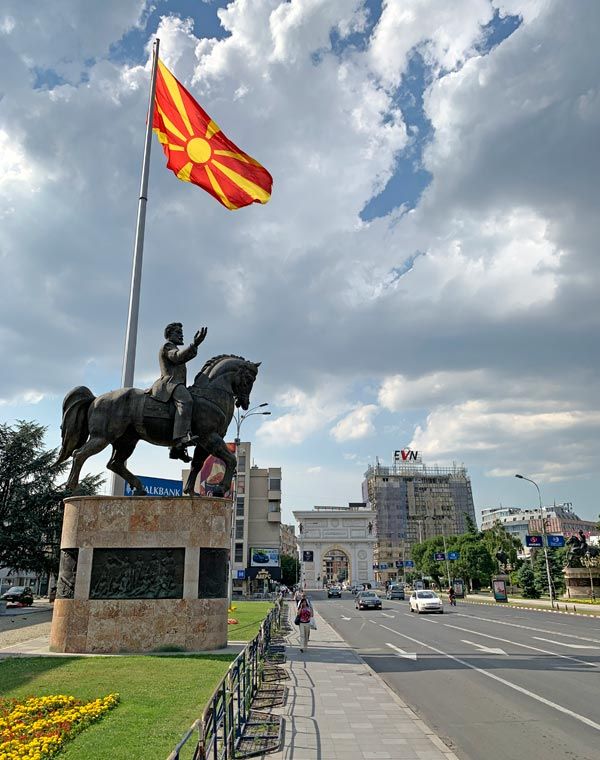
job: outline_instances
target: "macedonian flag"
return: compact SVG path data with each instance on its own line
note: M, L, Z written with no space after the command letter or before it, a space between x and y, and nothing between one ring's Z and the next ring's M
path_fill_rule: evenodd
M207 114L159 59L157 75L153 127L167 157L167 167L173 171L180 180L193 183L203 188L229 209L236 209L255 202L266 203L270 197L272 185L272 176L260 163L242 151L223 134L218 126Z

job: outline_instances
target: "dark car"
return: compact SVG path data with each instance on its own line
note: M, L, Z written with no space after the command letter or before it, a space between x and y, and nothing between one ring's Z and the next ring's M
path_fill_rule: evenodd
M365 609L369 608L374 609L382 609L382 602L378 595L372 591L363 591L357 594L355 607L358 609Z
M271 561L269 555L264 552L254 552L252 559L253 562L259 564L267 564Z
M25 586L16 586L12 587L0 597L0 599L7 602L18 603L27 606L33 605L33 595L31 589Z
M334 597L341 598L342 596L342 592L341 587L337 586L332 586L328 588L327 594L328 598Z

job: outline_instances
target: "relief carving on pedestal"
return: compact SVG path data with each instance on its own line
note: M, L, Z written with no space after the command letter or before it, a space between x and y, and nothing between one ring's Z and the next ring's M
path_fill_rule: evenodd
M171 599L183 597L183 579L185 550L181 548L166 549L158 548L147 548L143 549L94 549L91 574L90 599Z
M60 599L74 599L74 594L78 557L78 548L73 549L62 549L60 555L60 562L56 593L56 597Z
M228 592L227 586L228 556L229 553L227 549L217 548L201 548L199 560L199 573L198 598L227 598Z

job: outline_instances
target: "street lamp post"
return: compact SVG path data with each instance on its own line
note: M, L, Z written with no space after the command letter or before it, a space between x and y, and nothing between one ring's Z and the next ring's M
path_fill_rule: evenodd
M540 517L542 525L543 542L543 546L549 591L551 606L553 609L554 603L554 593L553 588L548 554L547 541L546 524L543 512L543 507L540 489L538 485L535 481L520 474L516 474L515 477L519 479L525 480L531 483L536 487L538 494L540 513Z
M235 546L235 529L237 509L237 465L239 460L240 430L244 420L251 416L260 415L270 415L271 411L257 411L269 405L268 402L264 402L248 410L242 414L239 408L236 411L235 419L236 427L235 449L236 463L236 476L234 481L232 511L230 535L230 551L228 575L228 606L231 607L232 603L232 594L233 586L232 581Z

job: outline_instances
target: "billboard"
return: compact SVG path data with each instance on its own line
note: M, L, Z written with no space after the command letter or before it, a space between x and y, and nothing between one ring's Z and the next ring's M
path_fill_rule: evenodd
M279 548L252 547L250 550L250 566L267 568L280 566L279 553Z
M183 485L182 481L144 476L140 476L139 478L143 485L149 496L168 497L175 497L183 495ZM129 484L125 482L124 496L132 496L133 492Z
M196 481L196 491L202 496L212 496L214 488L221 483L225 472L225 463L219 458L209 455L204 463ZM234 455L236 450L235 443L226 443L227 447ZM225 494L225 498L232 498L232 488ZM243 493L243 489L238 488L238 493Z
M543 543L542 536L538 535L526 535L526 547L542 547Z

